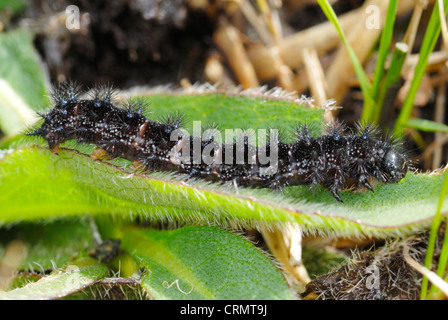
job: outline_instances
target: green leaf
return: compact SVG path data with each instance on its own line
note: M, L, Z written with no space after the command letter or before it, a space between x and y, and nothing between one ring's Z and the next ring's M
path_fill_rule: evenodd
M30 125L36 117L31 110L41 110L47 107L48 102L45 97L46 91L43 73L40 67L38 57L33 46L32 37L21 29L5 33L0 33L0 129L6 134L11 134L24 129L28 125Z
M219 125L219 130L223 132L227 129L243 128L262 129L272 128L294 130L298 124L308 124L321 130L323 126L324 109L314 109L308 106L302 105L298 102L292 99L283 98L272 95L261 93L259 99L254 95L234 94L230 93L186 94L155 94L140 98L149 99L151 104L149 117L153 119L160 119L170 112L179 112L185 114L187 119L187 130L192 133L192 129L193 121L201 121L203 125L215 122Z
M292 299L293 297L280 271L257 249L249 242L234 234L215 227L186 227L170 231L135 229L126 230L123 235L122 244L123 249L133 256L147 272L142 281L142 287L152 296L157 299L195 300L200 299Z
M347 257L340 252L332 250L333 248L329 250L325 248L318 247L314 246L304 246L302 253L302 260L305 267L308 273L313 280L316 276L325 274L335 269L345 261Z
M447 133L448 131L448 126L442 123L440 123L433 121L425 119L411 119L407 122L406 127L407 127L416 129L427 132L443 132Z
M445 203L448 187L448 175L445 176L440 194L436 213L432 222L431 229L428 241L428 245L425 260L425 267L429 270L431 270L432 264L433 262L435 246L440 225L442 221L442 208L444 201ZM428 278L425 276L423 276L422 283L422 287L421 292L420 299L426 299L427 286L428 282ZM442 251L445 256L446 252L446 241L444 241L445 247ZM442 260L438 263L445 263ZM443 276L444 269L441 275L438 276Z
M435 213L443 178L436 175L410 174L399 183L376 186L375 192L355 193L348 191L341 193L345 203L338 203L327 190L318 187L311 189L306 186L284 188L282 192L263 189L254 190L190 180L185 184L182 176L166 173L155 173L148 175L130 174L129 161L118 159L110 163L94 162L87 156L71 150L62 150L55 156L45 147L23 147L16 150L5 150L0 165L0 202L2 206L0 221L6 223L22 220L28 221L53 217L89 214L95 215L108 214L125 218L140 217L145 220L158 220L199 223L199 222L246 226L272 225L285 222L300 223L304 231L354 236L376 236L383 237L406 233L427 226ZM220 129L241 127L266 128L271 123L273 127L293 128L296 124L306 122L321 129L323 120L323 110L298 105L294 100L263 95L259 98L237 94L208 93L204 94L159 94L151 96L151 118L157 118L169 112L184 111L189 118L188 125L194 120L200 120L204 123L215 120L222 124ZM41 140L20 137L8 146L25 146ZM66 146L90 153L93 147L75 145L67 142ZM448 206L443 206L442 214L448 213Z
M249 128L256 130L273 128L286 131L285 141L294 134L296 127L301 124L306 124L315 129L314 134L319 135L322 131L324 109L313 108L309 106L300 104L302 102L291 98L261 92L256 94L211 92L202 94L180 94L175 92L163 93L155 93L148 96L137 97L150 103L149 111L144 114L151 119L162 119L169 114L180 113L186 115L186 129L193 135L193 121L200 121L203 126L216 122L219 126L219 130L224 134L226 129ZM22 135L17 135L0 142L0 148L14 148L20 146L29 145L33 142L42 144L42 140L31 139ZM84 146L81 150L86 150Z
M64 265L79 252L83 252L93 247L93 233L86 218L73 218L71 219L59 219L55 221L46 221L45 223L33 222L34 223L24 222L8 227L4 227L0 229L0 257L2 257L6 247L12 239L21 241L27 248L28 253L26 259L19 265L20 270L44 272L58 266Z
M13 14L16 14L21 11L25 9L27 5L21 0L2 0L2 2L0 2L0 12L6 10L11 10Z
M182 182L180 177L170 174L157 173L146 176L133 174L113 165L91 160L88 156L69 150L61 150L57 156L48 150L38 147L25 147L8 154L0 162L0 202L2 206L0 220L6 223L17 221L86 214L96 215L110 213L124 218L138 216L146 220L166 220L170 221L219 223L223 225L271 225L283 222L298 222L305 231L357 236L374 235L383 237L424 228L429 224L436 211L444 175L410 174L399 183L378 185L374 193L355 193L348 191L342 193L343 203L336 201L327 190L314 189L304 186L286 188L281 192L264 189L236 189L232 186L223 186L201 182ZM448 213L448 202L442 208L442 214Z
M97 264L96 260L88 258L84 258L74 262L61 269L55 270L51 275L46 276L35 282L30 283L20 288L5 292L0 292L0 300L44 300L61 298L90 286L100 279L106 276L108 269L104 265Z

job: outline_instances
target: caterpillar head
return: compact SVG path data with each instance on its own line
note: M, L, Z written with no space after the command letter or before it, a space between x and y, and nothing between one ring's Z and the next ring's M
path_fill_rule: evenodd
M73 138L75 133L73 129L74 121L74 113L80 112L78 106L80 91L80 85L74 82L67 82L56 85L53 91L50 92L50 101L53 103L54 107L48 114L38 113L44 121L40 128L38 128L31 132L25 133L30 136L39 136L48 141L50 149L57 151L58 145L67 140Z
M397 182L404 178L407 172L408 168L406 157L398 152L394 147L390 147L386 152L382 160L381 164L381 168L385 173L389 182Z
M27 135L32 136L40 136L48 141L49 146L52 150L60 144L71 138L74 133L72 126L72 121L71 117L72 115L68 113L66 109L58 109L54 108L49 114L40 114L44 121L41 127L31 132L26 133Z

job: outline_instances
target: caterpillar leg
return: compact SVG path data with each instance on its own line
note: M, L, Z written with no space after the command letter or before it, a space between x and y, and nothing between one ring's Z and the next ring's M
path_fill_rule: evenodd
M342 170L338 170L334 173L334 177L330 184L326 186L330 192L333 196L335 198L340 202L344 202L339 194L339 191L345 189L345 179L341 171Z
M58 155L58 153L60 149L60 145L58 144L59 145L50 146L50 149L52 153Z
M372 186L370 185L368 177L366 175L362 174L358 179L358 184L359 186L363 186L365 187L372 192L374 192L374 190Z
M99 147L96 147L92 153L90 157L91 159L95 161L98 160L105 160L110 159L112 158L110 154L105 150Z
M343 201L341 197L338 192L338 189L335 187L331 187L329 190L331 194L332 194L335 199L342 203L343 203Z
M143 173L147 171L148 170L146 166L141 162L136 160L135 159L130 167L136 173Z

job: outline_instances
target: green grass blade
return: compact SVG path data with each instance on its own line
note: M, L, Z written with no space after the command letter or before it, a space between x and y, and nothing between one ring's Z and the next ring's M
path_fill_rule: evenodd
M406 127L415 129L427 132L441 132L448 133L448 125L425 119L411 119L407 122Z
M317 2L326 16L329 21L333 23L343 43L347 50L351 60L360 84L364 99L364 104L372 104L374 100L371 95L372 89L372 85L369 80L366 74L353 49L347 39L338 21L338 19L333 9L327 0L317 0Z
M376 110L378 107L378 95L380 91L380 86L383 79L384 74L385 70L385 64L393 34L395 19L396 12L398 0L390 0L389 3L386 15L386 18L380 41L376 66L373 79L371 96L377 103L375 109L368 107L373 105L365 105L361 119L363 123L367 123L374 122L375 114L380 113Z
M384 109L384 105L386 95L389 89L399 83L401 76L401 72L408 50L408 46L403 43L397 43L395 48L393 54L390 66L385 78L384 83L381 89L376 98L376 108L372 111L372 115L370 119L365 119L369 122L378 123L382 119L388 119L390 114L393 112L394 106L392 100L390 105L386 106L389 109ZM382 113L386 114L381 118Z
M448 235L447 228L445 228L445 231L444 238L438 264L437 269L437 274L440 278L444 278L447 269L446 269L448 262ZM429 292L428 296L431 298L435 295L437 294L438 288L434 285L432 285ZM446 220L445 218L445 222L446 224Z
M432 263L435 246L435 244L442 219L442 206L445 201L448 189L448 172L444 173L444 178L442 188L440 194L436 213L433 220L431 227L430 235L428 241L427 251L425 259L425 267L430 270L431 270ZM428 278L423 275L422 284L420 297L422 300L426 299L428 287Z
M426 69L429 56L433 50L439 38L441 28L440 23L438 2L436 2L423 39L420 51L420 55L415 69L414 76L411 83L409 91L405 99L394 129L394 133L399 136L402 135L404 129L409 120L414 103L414 100ZM445 16L448 5L448 1L444 0L444 8Z

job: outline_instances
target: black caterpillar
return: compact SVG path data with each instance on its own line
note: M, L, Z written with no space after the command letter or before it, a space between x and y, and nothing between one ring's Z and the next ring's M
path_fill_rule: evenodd
M210 181L231 182L238 186L270 188L279 188L287 186L320 184L327 188L336 199L342 202L339 191L352 187L364 187L373 192L370 182L373 178L386 182L397 182L405 176L408 169L406 156L398 151L396 142L392 138L377 139L376 130L371 126L359 126L359 134L344 133L344 126L337 124L328 126L325 134L319 137L312 137L307 126L303 126L297 129L297 140L292 143L282 143L276 134L270 135L268 143L263 146L257 147L250 143L247 134L240 140L229 143L217 143L212 132L205 137L192 136L181 130L183 116L169 116L161 122L148 119L142 114L146 104L142 101L130 100L124 108L115 107L112 100L115 90L106 86L96 89L89 99L80 99L81 93L79 86L65 83L59 86L51 94L54 106L47 114L40 114L44 121L41 127L27 134L33 136L40 136L47 140L52 152L57 153L60 144L73 138L82 143L89 143L97 145L91 158L120 157L133 161L133 169L172 171L186 174L193 178L202 178ZM208 155L208 161L197 157L197 153ZM243 160L237 159L236 155L243 156ZM266 157L270 157L270 162L263 161ZM276 162L272 161L274 154Z

